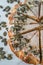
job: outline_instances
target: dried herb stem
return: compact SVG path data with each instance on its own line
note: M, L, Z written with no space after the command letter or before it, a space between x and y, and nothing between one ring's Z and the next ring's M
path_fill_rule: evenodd
M37 27L36 27L30 30L26 30L25 32L25 30L19 33L20 34L24 34L29 33L33 31L39 30L39 29L43 30L43 26L39 26ZM14 36L16 36L15 34Z
M29 10L36 16L36 15L29 6L30 5L26 4Z
M42 61L42 54L41 43L41 31L39 29L39 46L40 58L40 64Z
M41 30L39 28L39 46L40 58L40 64L42 61L42 54L41 43ZM40 18L41 8L41 2L39 3L38 12L38 20ZM40 23L40 20L39 21ZM39 23L39 25L40 25L40 24Z
M27 18L31 19L35 21L39 22L39 19L35 16L31 16L24 13L17 12L19 13L26 17ZM14 17L17 18L19 17Z
M35 16L30 16L26 14L23 13L23 15L30 19L34 20L35 21L39 22L39 19Z

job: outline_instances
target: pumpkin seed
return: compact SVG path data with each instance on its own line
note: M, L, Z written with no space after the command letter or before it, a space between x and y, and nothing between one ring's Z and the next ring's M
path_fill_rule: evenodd
M3 51L3 48L0 48L1 49L0 52L0 60L5 58L5 51Z
M3 34L5 37L7 34L7 32L5 30Z
M12 14L10 12L4 15L7 17L8 17L9 14Z
M17 0L7 0L8 3L12 3Z
M5 14L6 17L8 17L8 14Z
M12 54L8 54L7 59L10 60L12 59Z
M20 0L17 0L18 3L20 3Z
M0 51L0 55L4 55L5 53L5 51Z
M4 46L7 46L7 42L8 41L4 42Z
M1 24L6 24L6 22L4 21L2 21Z
M32 49L32 47L33 46L29 45L30 49Z
M1 42L4 42L4 46L7 46L7 39L5 37L4 40L3 38Z
M6 6L5 9L2 10L7 12L11 9L10 6Z
M30 39L24 38L28 44L30 41Z
M4 25L1 26L5 28L7 25L2 24Z
M6 27L6 25L7 27L6 22L2 21L1 24L2 27Z
M4 55L7 53L4 51L3 52L3 47L0 47L0 61L1 59L5 59L5 58L9 60L13 59L12 58L12 54L8 54L8 56Z
M2 38L2 42L6 42L7 40L5 37L3 40Z
M8 28L5 29L8 31Z

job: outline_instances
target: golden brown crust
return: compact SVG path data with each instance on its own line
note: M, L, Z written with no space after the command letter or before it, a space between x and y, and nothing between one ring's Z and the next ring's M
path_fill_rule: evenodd
M27 63L36 65L39 64L39 60L32 54L31 53L25 56L24 52L22 50L20 51L15 51L15 49L13 48L11 40L9 39L8 42L8 43L10 47L10 48L15 55ZM21 6L22 3L15 5L13 9L12 8L11 13L8 17L9 19L9 23L12 24L13 19L14 21L13 15L16 14L16 11L20 4ZM8 35L10 39L12 37L13 37L12 31L8 31ZM42 65L43 65L43 64L42 63Z
M39 60L32 54L30 52L30 54L25 56L24 52L22 50L20 51L15 51L15 50L12 45L12 42L10 40L9 38L8 43L10 47L10 48L15 55L27 63L32 64L39 64Z
M9 31L8 32L9 39L10 38L14 37L13 36L13 34L11 30Z
M22 50L18 51L14 51L16 50L13 48L11 40L9 39L7 43L9 44L10 48L14 54L18 57L23 60L24 56L24 52Z
M25 59L24 57L24 61L30 64L39 64L39 60L31 53L27 55Z

